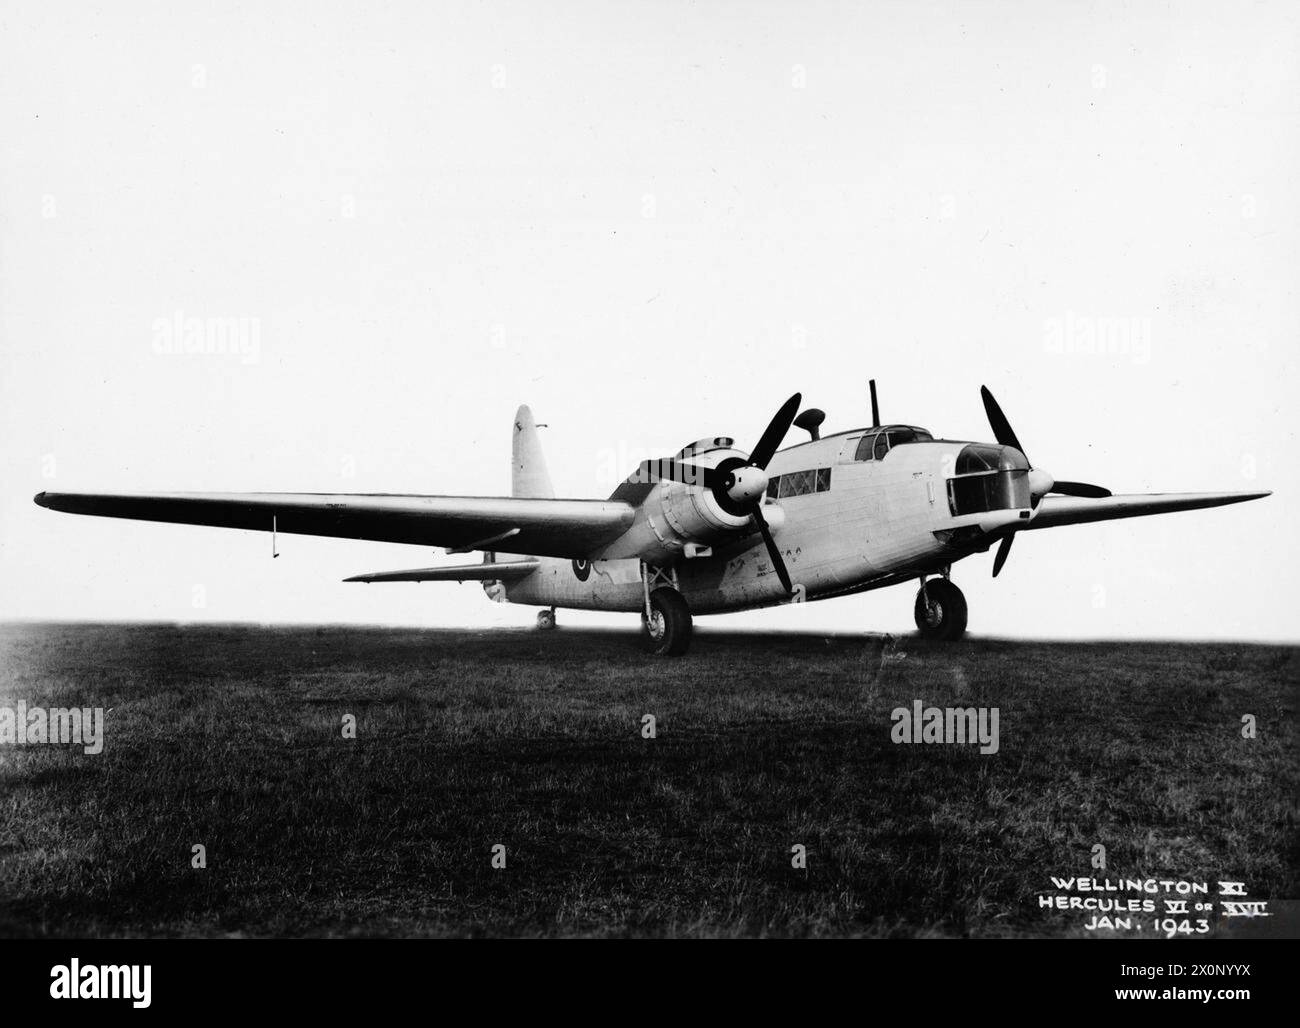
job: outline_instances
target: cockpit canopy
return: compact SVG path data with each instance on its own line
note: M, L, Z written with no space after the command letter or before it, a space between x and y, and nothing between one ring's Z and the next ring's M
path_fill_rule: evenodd
M675 455L674 459L690 457L720 449L729 449L734 447L734 439L729 437L710 437L697 440L685 446Z
M860 440L855 455L855 460L882 460L893 447L910 443L934 441L930 431L915 426L897 425L889 425L867 430Z

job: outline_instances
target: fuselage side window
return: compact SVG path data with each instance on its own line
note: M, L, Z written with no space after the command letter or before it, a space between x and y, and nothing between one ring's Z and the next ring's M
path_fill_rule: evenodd
M802 471L782 476L782 485L778 495L781 499L788 496L796 496L805 495L813 491L814 480L813 471Z
M831 481L831 468L819 468L776 476L769 481L767 496L773 499L781 499L829 490Z

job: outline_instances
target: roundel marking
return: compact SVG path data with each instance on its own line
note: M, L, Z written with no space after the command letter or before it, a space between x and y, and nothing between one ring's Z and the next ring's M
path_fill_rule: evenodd
M586 581L589 577L591 573L591 561L584 559L573 559L572 564L573 570L577 578L581 581Z

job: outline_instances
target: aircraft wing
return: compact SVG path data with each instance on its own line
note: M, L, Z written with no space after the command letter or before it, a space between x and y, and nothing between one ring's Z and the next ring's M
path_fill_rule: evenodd
M1143 494L1118 495L1105 498L1088 498L1048 495L1040 501L1032 519L1022 530L1030 530L1212 507L1248 501L1270 495L1268 491L1249 492Z
M538 559L483 563L445 567L437 567L361 574L344 579L344 582L374 583L378 582L473 581L489 581L512 580L524 577L538 569L542 565Z
M42 492L35 497L37 505L58 511L107 517L266 531L286 533L446 547L455 550L481 549L507 553L574 558L589 557L624 532L634 519L635 508L619 501L366 494L262 493L216 493L99 494Z

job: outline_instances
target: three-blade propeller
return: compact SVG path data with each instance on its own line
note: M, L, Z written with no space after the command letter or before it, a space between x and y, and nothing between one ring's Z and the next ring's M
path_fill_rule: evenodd
M1051 474L1040 468L1035 468L1031 462L1029 476L1032 506L1036 507L1044 495L1055 494L1089 498L1106 498L1113 494L1107 489L1093 484L1055 479ZM986 386L981 386L981 395L987 416L997 442L1002 445L1013 447L1028 456L996 400ZM998 576L1008 557L1017 527L1011 527L1002 538L995 556L992 572L994 578Z
M748 516L759 531L778 577L787 593L793 593L793 586L783 558L761 509L768 482L766 467L781 445L799 410L802 394L796 393L785 402L772 419L747 459L733 456L722 461L714 468L668 458L644 463L640 473L650 482L667 480L707 488L723 510L737 517Z

